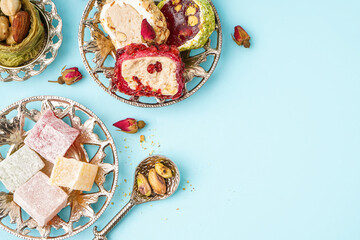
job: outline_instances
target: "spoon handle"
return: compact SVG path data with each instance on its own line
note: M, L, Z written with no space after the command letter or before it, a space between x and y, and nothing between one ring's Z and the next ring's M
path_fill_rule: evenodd
M106 236L120 221L135 205L133 200L130 200L117 214L101 231L97 231L97 227L95 225L93 232L95 236L93 240L107 240Z

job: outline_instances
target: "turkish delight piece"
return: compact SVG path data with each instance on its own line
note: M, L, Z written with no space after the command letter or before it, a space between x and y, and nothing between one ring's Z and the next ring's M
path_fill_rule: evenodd
M61 188L54 186L50 185L48 176L41 172L39 172L34 176L27 182L16 190L14 194L14 201L34 219L40 226L44 226L60 212L67 204L67 200L68 196Z
M38 153L47 160L51 162L54 162L58 156L64 156L67 151L74 142L79 134L78 130L71 127L63 121L55 116L52 110L47 110L44 114L40 119L30 131L28 135L24 140L25 144Z
M132 43L142 43L151 41L157 44L161 44L165 43L170 33L167 27L166 19L162 13L152 0L115 0L111 1L108 1L102 8L100 15L100 21L104 30L110 37L116 49L122 48Z
M58 157L55 163L50 179L51 184L58 186L67 187L74 190L91 191L92 187L95 180L98 169L97 165L90 164L72 159L62 157Z
M215 16L211 5L208 0L163 0L158 5L167 20L168 27L170 31L170 35L167 42L168 45L176 45L182 51L199 48L203 47L208 40L210 36L215 29Z
M8 190L12 193L27 181L38 172L45 166L44 162L41 159L35 152L25 145L17 151L8 157L0 163L0 179Z
M162 99L176 99L182 96L185 84L184 81L184 65L182 62L179 51L177 47L164 45L147 47L143 44L131 44L117 51L117 57L115 67L115 73L112 80L120 92L133 96L153 96Z

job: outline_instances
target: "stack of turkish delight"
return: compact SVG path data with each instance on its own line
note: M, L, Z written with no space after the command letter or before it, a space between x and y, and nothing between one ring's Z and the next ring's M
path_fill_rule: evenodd
M74 190L87 191L91 191L98 170L98 166L73 159L64 158L65 154L74 142L80 133L77 129L71 127L63 121L55 116L52 110L47 110L35 125L29 132L24 141L25 145L0 163L0 179L9 192L13 193L15 202L24 210L41 226L47 225L51 219L55 217L67 204L68 200L68 194L60 187L65 187ZM46 161L50 162L54 165L50 177L43 173Z

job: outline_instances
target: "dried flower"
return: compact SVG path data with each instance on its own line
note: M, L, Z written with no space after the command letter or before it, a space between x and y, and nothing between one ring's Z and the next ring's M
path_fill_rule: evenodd
M140 120L141 121L137 121L138 128L141 129L145 127L146 125L146 123L144 121Z
M122 120L115 123L112 125L118 128L122 131L124 132L134 134L132 133L137 133L139 128L140 129L142 128L146 125L144 121L135 121L137 120L132 118L129 118Z
M156 38L156 34L153 28L148 22L146 19L143 19L141 26L141 34L144 41L150 43L154 42L155 38Z
M234 31L234 35L232 37L235 42L240 46L242 45L246 48L249 48L250 46L250 37L246 31L240 26L239 25L235 27Z
M65 69L67 67L65 66L62 70L61 76L59 77L57 81L48 81L51 82L62 84L71 85L77 82L83 78L82 74L79 71L77 67L76 67Z

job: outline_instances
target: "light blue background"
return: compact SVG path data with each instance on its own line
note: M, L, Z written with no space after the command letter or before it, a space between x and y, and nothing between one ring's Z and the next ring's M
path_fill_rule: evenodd
M103 227L126 202L135 166L153 150L155 154L163 154L173 159L179 166L182 176L180 190L169 200L137 206L111 233L108 239L231 239L254 240L353 240L360 239L360 112L359 108L360 92L360 24L360 1L308 0L298 1L264 0L244 1L214 0L222 21L224 41L223 53L216 71L203 88L190 98L173 106L159 109L141 109L119 102L100 89L87 73L80 58L77 40L78 24L87 1L54 0L63 21L63 44L56 59L44 73L25 82L0 83L1 109L22 98L38 95L57 95L73 99L88 107L106 123L116 142L120 163L119 185L111 206L95 225ZM111 124L126 117L133 117L145 120L149 126L141 132L148 138L146 151L139 146L139 134L128 135L115 131ZM64 65L78 66L85 76L82 81L70 87L47 83L50 79L55 80ZM230 36L236 24L242 25L252 37L250 50L239 47L232 41ZM92 239L92 230L88 229L72 239ZM1 230L0 239L16 239L11 235ZM151 141L159 143L161 148L151 146Z

